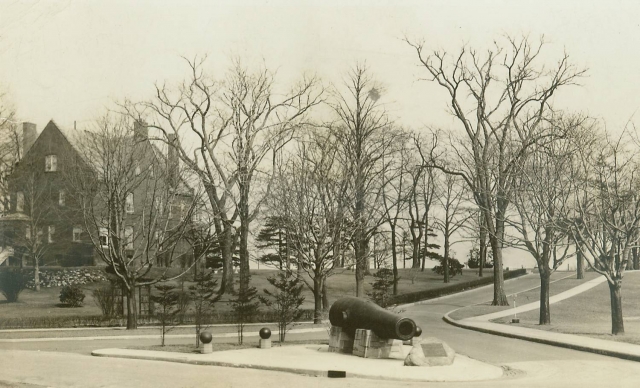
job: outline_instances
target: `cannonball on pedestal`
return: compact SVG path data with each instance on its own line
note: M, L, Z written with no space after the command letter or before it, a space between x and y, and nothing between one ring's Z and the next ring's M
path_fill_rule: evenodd
M211 333L206 331L205 331L200 334L200 340L203 344L207 344L211 343L212 339L213 338Z
M422 329L418 326L416 326L414 337L419 337L422 333Z
M260 338L265 339L269 339L271 335L271 331L269 328L265 327L264 327L260 329L259 334Z

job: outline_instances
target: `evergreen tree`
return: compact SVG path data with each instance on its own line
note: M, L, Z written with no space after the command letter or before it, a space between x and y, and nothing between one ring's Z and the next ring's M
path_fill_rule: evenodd
M177 307L179 295L174 286L170 285L161 285L163 284L154 286L159 293L156 295L151 295L151 301L159 306L160 308L156 310L156 315L161 325L162 330L161 339L161 346L165 346L165 334L170 330L166 327L172 324L176 315L180 311Z
M188 294L194 305L196 345L199 348L200 334L204 323L208 322L214 310L215 303L219 301L222 296L214 292L217 287L218 281L214 278L211 271L199 274L196 277L194 285L189 286L188 290Z
M238 336L238 344L243 344L243 334L245 325L253 320L258 312L260 303L257 299L258 297L256 288L252 286L248 286L246 287L239 287L237 296L229 302L232 310L235 316Z
M280 343L284 342L286 333L293 324L302 317L303 312L300 307L306 298L302 295L304 284L300 279L292 275L291 271L281 271L274 277L270 277L266 280L275 288L274 292L264 288L264 296L259 296L262 303L269 307L271 307L276 314L278 320L279 338Z

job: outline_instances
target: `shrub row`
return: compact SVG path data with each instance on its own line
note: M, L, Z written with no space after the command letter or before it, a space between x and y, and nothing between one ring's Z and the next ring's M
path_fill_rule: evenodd
M416 292L392 296L387 302L386 306L390 305L405 304L431 299L442 296L485 285L493 283L493 276L487 276L466 282L453 284L441 288L425 290ZM526 269L518 269L516 270L504 271L504 280L524 275L526 274Z
M109 318L102 315L93 315L91 316L73 316L51 317L28 317L0 319L0 329L53 328L82 327L126 327L126 317L116 317ZM230 312L222 313L215 313L205 321L204 325L213 324L235 323L233 313ZM276 322L277 318L276 314L272 312L261 312L250 322ZM156 316L138 316L138 326L151 326L160 324ZM308 321L313 319L313 310L309 309L304 309L300 321ZM181 324L195 324L195 316L192 314L186 314Z

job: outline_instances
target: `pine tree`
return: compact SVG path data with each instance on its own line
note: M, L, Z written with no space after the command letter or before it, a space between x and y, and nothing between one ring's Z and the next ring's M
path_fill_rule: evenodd
M303 312L300 308L305 299L302 292L304 285L300 279L292 275L291 271L281 271L274 277L270 277L266 280L275 288L275 291L264 289L265 296L259 296L262 303L269 307L272 307L278 319L279 339L280 343L285 342L285 336L292 324L301 318Z

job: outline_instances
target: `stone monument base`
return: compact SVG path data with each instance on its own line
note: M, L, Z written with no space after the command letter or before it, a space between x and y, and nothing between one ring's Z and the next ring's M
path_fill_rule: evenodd
M330 331L329 342L329 346L328 351L331 352L351 354L353 351L354 344L354 340L351 335L346 332L340 327L332 326Z
M428 337L414 342L415 344L404 362L404 366L440 366L451 365L455 358L455 351L442 341L433 337Z
M271 348L271 339L262 339L262 337L259 341L259 348L262 349L267 349Z
M375 358L380 359L395 358L404 359L403 347L403 341L399 340L379 338L373 331L364 329L356 329L353 350L353 355L365 358Z
M213 352L212 347L212 343L206 343L208 344L203 344L203 347L201 351L202 354L208 354Z

